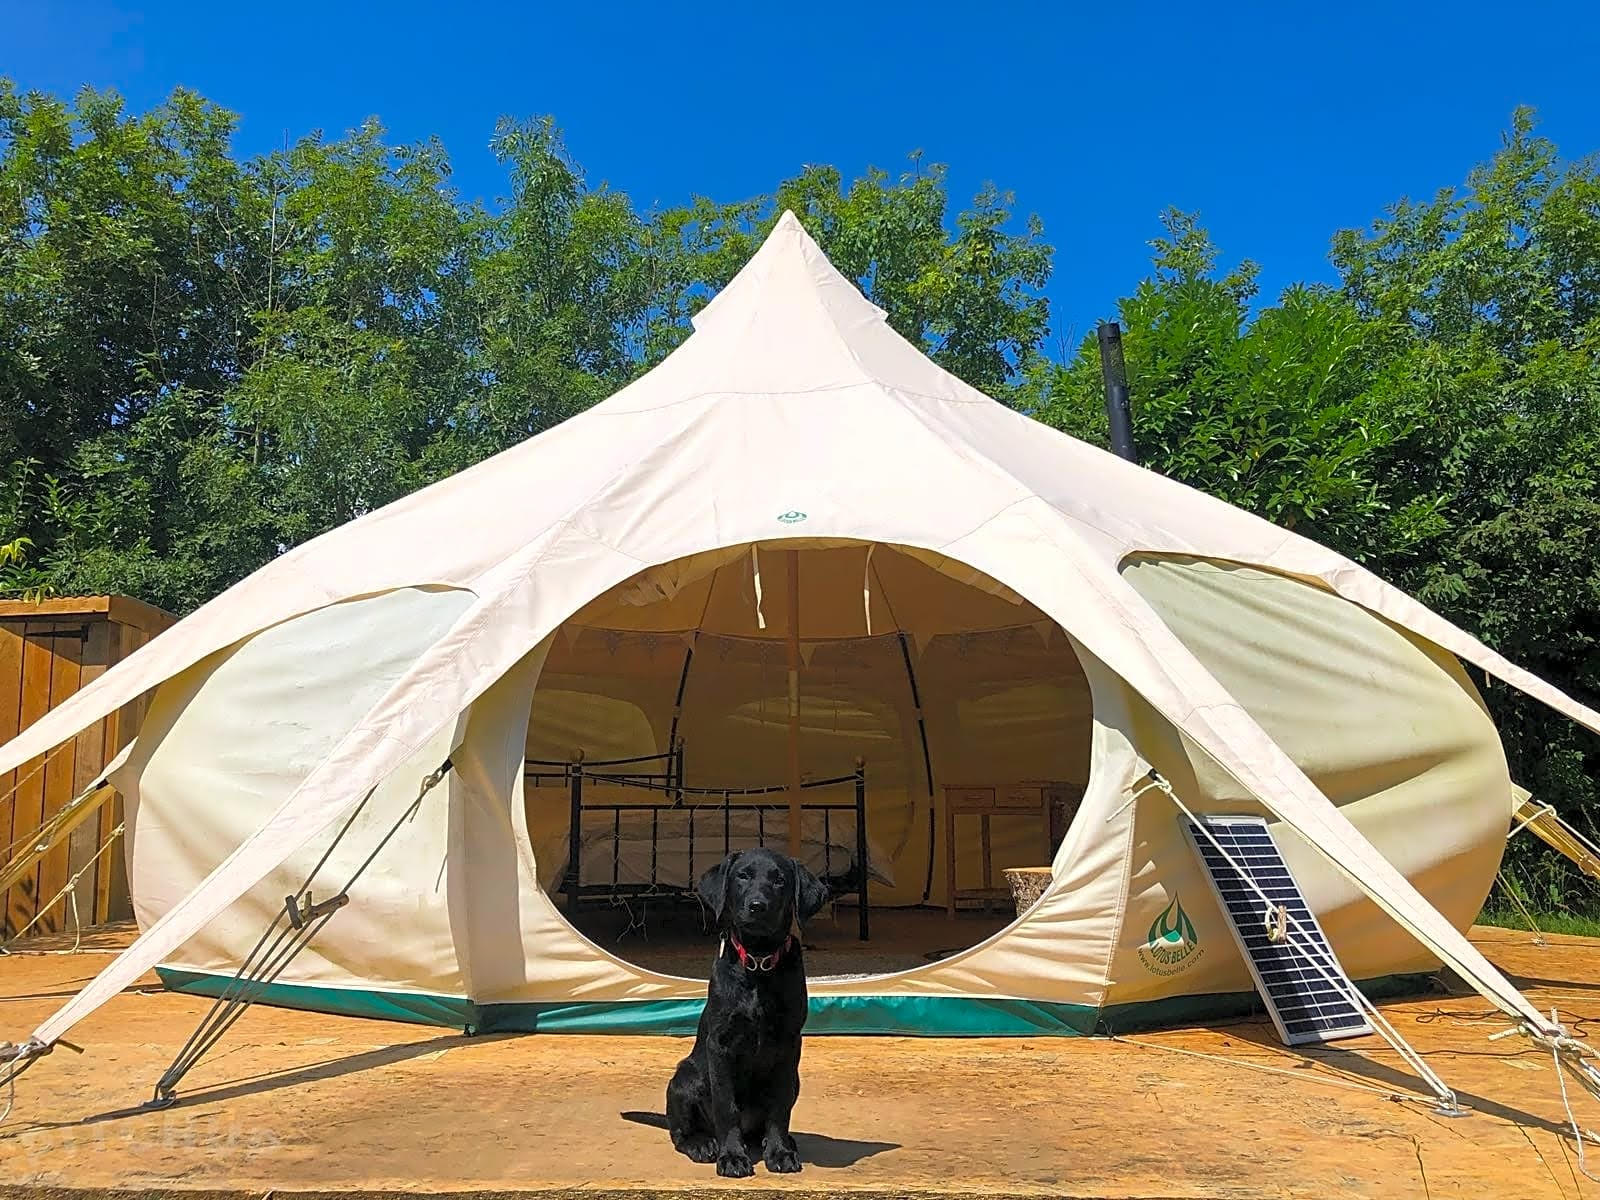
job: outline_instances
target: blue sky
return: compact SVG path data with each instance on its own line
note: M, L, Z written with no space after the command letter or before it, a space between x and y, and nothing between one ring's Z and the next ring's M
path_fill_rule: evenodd
M1329 280L1328 239L1338 227L1366 224L1401 195L1428 196L1492 152L1516 104L1536 105L1545 131L1573 158L1600 149L1600 7L1592 3L1258 5L857 3L850 5L425 4L420 2L220 5L33 0L10 5L0 28L0 71L27 87L68 94L85 83L118 89L139 109L185 84L241 114L240 151L259 152L319 128L334 134L376 114L399 140L438 134L451 152L462 193L493 200L503 184L486 146L497 116L554 113L589 177L624 189L643 207L681 203L697 192L728 201L767 191L806 163L834 163L850 178L871 164L898 172L912 149L950 165L953 194L964 201L987 179L1015 192L1020 210L1039 213L1058 255L1050 296L1058 336L1079 337L1142 277L1163 207L1198 209L1228 259L1256 258L1268 298L1294 280Z

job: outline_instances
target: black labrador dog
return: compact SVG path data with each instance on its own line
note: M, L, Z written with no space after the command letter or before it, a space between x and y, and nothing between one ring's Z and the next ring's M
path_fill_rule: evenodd
M757 1143L769 1172L796 1172L802 1168L788 1124L798 1094L802 1028L807 1014L808 997L801 946L794 930L827 902L827 889L810 871L792 859L763 848L734 852L700 879L696 889L715 916L721 940L710 978L707 1000L691 1052L678 1066L667 1089L666 1111L673 1147L696 1163L716 1162L718 1176L742 1177L754 1174L749 1150Z

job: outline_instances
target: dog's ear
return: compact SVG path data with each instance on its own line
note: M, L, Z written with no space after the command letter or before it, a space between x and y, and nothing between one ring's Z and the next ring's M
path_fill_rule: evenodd
M726 906L728 880L732 869L732 865L738 856L738 852L734 852L704 873L696 885L696 891L699 897L710 909L718 926L723 925Z
M797 922L804 922L816 914L829 900L829 888L797 860L791 859L795 883L794 915Z

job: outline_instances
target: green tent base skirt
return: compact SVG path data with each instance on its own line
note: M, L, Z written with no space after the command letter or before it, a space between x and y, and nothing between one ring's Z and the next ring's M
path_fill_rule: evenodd
M1187 996L1105 1007L995 998L910 995L811 996L805 1034L972 1037L1104 1035L1246 1017L1264 1012L1254 991ZM470 1033L516 1032L685 1036L694 1034L703 1005L701 999L480 1004L450 996L284 983L267 984L258 1001L272 1006L463 1029ZM218 997L233 977L158 967L161 982L172 991ZM1362 992L1375 999L1427 991L1431 975L1390 975L1361 983Z

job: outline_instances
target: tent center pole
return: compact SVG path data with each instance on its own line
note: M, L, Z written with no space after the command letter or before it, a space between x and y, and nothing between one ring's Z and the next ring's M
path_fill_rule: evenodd
M800 732L800 697L799 678L802 660L800 649L800 624L799 551L790 549L787 553L788 613L787 643L788 655L787 692L788 696L787 727L787 781L789 808L789 855L798 859L801 853L801 808L802 798L799 738Z

